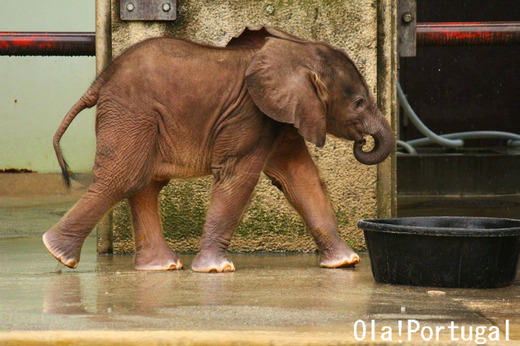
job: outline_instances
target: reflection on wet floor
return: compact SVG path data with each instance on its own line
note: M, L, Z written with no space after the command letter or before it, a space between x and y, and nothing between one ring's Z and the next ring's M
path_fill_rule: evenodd
M424 326L448 326L453 320L457 325L478 326L498 326L503 336L506 331L506 320L509 320L509 338L520 339L520 283L518 277L515 285L506 288L489 290L441 289L446 294L436 295L427 294L430 288L386 285L373 282L367 255L362 254L362 263L354 269L330 270L318 268L316 254L295 254L283 255L261 254L250 255L234 254L230 256L237 266L237 272L224 274L206 274L192 273L189 269L171 272L146 272L133 270L133 256L96 256L95 251L95 238L89 237L83 251L80 266L75 271L65 268L56 272L56 262L46 251L38 238L9 239L0 241L0 330L45 330L49 329L70 330L201 330L276 331L343 333L352 335L355 322L362 319L369 331L371 320L375 321L376 334L381 334L381 326L404 324L402 333L406 332L407 320L415 320ZM188 269L194 255L181 255ZM445 330L442 335L449 337Z
M388 326L394 329L393 341L405 340L409 321L416 321L424 328L444 327L441 339L450 340L448 327L452 322L458 326L498 327L503 341L508 330L510 340L520 340L520 276L511 287L484 290L472 289L440 289L444 294L427 294L431 288L387 285L376 283L373 279L367 254L361 254L362 262L354 269L329 270L319 268L317 254L230 254L238 272L221 274L198 274L189 270L194 254L180 254L186 269L173 272L145 272L133 270L133 256L96 256L95 236L88 237L83 249L79 266L76 270L60 267L41 242L41 236L75 201L74 195L66 198L13 198L0 200L0 331L27 330L114 330L118 331L139 330L197 331L197 335L209 331L253 332L286 333L310 336L339 334L338 340L360 341L354 338L354 326L364 324L369 338L374 328L375 341L382 341L383 327ZM411 341L421 341L421 336L416 331Z

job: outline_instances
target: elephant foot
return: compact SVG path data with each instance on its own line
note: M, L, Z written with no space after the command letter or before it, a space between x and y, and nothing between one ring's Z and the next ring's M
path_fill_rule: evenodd
M136 251L134 262L136 270L151 270L160 271L165 270L179 270L183 268L183 264L172 249L166 245L159 250L153 247L149 247L145 250L143 249Z
M66 266L73 269L77 268L79 263L81 250L84 239L80 238L63 235L57 229L53 228L45 233L42 237L43 242L48 251L61 263Z
M223 255L216 252L206 251L202 250L195 258L192 263L191 267L194 272L213 273L230 272L234 272L235 268L234 264Z
M321 251L320 258L320 267L327 268L333 268L352 267L361 262L358 254L345 244L341 243L338 247L333 249L329 249Z

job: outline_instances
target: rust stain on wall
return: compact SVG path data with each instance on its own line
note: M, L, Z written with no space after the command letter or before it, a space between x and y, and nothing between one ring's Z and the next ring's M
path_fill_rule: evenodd
M29 169L23 168L6 168L4 169L0 169L0 173L36 173L38 172Z

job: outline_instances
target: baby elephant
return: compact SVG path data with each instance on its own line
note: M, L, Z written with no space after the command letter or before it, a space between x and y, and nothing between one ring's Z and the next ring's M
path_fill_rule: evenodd
M58 142L79 111L97 105L96 128L97 142L92 184L86 193L57 224L43 235L43 242L52 255L65 266L77 268L84 240L102 217L118 201L127 198L131 208L135 242L135 268L141 270L167 270L182 269L182 263L164 239L158 207L158 194L170 179L213 175L211 201L204 227L201 249L192 264L192 270L199 272L223 272L236 270L233 264L226 256L226 250L262 171L278 186L306 223L319 248L321 267L334 268L354 265L360 261L359 256L340 239L335 218L318 171L307 150L305 139L321 148L325 143L326 133L354 141L354 156L363 164L376 164L384 160L395 147L392 128L379 110L361 74L347 55L327 44L307 41L277 30L262 28L247 30L224 48L208 46L173 38L153 38L132 46L105 70L66 115L55 135L53 143L65 182L70 185L68 169ZM374 148L369 152L361 150L365 143L364 134L374 137Z

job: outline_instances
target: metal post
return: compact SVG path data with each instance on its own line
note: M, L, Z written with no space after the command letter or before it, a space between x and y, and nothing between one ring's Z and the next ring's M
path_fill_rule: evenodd
M396 91L398 51L397 36L397 0L383 0L378 2L378 16L377 20L378 24L377 59L377 88L378 92L377 97L378 107L390 123L395 130L397 127L397 119L395 115L397 114ZM386 218L395 216L397 212L396 159L396 155L394 151L388 159L377 165L377 182L376 186L377 204L377 216L380 218Z
M96 0L96 38L95 42L96 50L96 74L98 75L109 65L112 60L112 53L111 44L112 40L111 31L111 0ZM112 211L110 211L99 223L96 229L97 237L97 250L98 254L113 253L113 238L112 215Z

